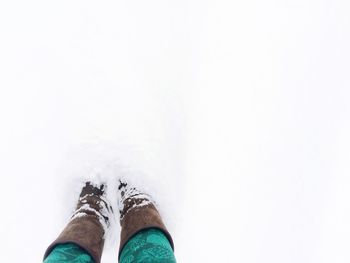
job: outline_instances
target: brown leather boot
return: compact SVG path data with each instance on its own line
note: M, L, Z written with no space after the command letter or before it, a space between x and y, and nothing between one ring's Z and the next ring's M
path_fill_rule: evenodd
M109 225L109 212L111 211L111 207L105 197L105 185L100 185L99 187L93 186L90 182L86 182L86 184L82 189L76 209L69 223L68 224L59 236L48 248L45 253L44 260L58 244L73 243L77 245L89 253L96 263L100 263L104 242L104 234Z
M174 246L172 238L170 234L167 230L155 205L150 196L141 192L135 188L131 187L125 182L120 180L118 189L119 193L119 206L120 218L121 232L119 252L119 258L121 253L121 252L128 241L135 235L142 230L154 228L161 230L165 235L169 241L169 243L174 251Z

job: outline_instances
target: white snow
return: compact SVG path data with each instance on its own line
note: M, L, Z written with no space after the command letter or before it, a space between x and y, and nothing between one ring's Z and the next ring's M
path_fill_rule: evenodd
M350 103L350 2L343 0L303 0L231 1L227 0L73 1L16 0L0 2L0 171L1 177L0 262L40 262L46 248L58 235L70 218L84 180L93 178L95 182L107 182L109 198L117 214L117 194L114 190L119 176L127 179L155 199L175 241L175 252L178 262L301 263L350 262L350 256ZM112 224L102 263L117 261L119 226L116 218Z

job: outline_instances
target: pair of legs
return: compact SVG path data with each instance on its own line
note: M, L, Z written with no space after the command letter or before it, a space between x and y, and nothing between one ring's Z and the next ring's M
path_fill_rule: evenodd
M118 190L118 200L121 228L119 254L119 262L123 263L130 262L155 262L172 263L176 262L173 252L173 241L162 220L150 196L141 192L135 188L129 186L127 182L119 181ZM104 244L104 236L109 227L109 218L113 211L106 197L105 189L105 185L94 185L87 181L81 192L76 209L70 221L62 232L58 237L48 248L45 253L44 259L44 263L100 263Z

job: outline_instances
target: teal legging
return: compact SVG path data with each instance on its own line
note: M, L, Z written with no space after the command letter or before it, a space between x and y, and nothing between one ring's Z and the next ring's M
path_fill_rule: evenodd
M120 258L120 263L144 263L148 262L159 263L176 263L173 251L168 240L161 230L155 229L150 229L141 231L128 241L121 253ZM87 252L76 245L68 242L67 244L57 245L45 260L44 263L96 263Z

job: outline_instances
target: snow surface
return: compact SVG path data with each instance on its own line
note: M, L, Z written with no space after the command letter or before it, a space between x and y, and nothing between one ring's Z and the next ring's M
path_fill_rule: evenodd
M227 0L73 1L0 1L0 168L1 175L0 262L40 262L45 249L63 228L72 212L84 178L108 181L111 203L116 192L112 191L119 176L127 178L154 197L174 238L177 262L301 263L350 262L350 73L350 2L345 0L266 0L231 1ZM116 262L119 226L115 220L106 247L102 263Z

